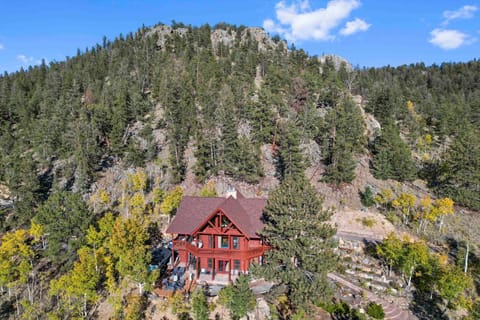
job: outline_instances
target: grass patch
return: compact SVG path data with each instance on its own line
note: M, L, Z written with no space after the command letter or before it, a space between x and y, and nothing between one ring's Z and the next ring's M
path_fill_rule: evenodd
M363 226L368 227L372 227L376 224L376 220L374 218L368 217L364 217L362 218L356 218L357 222L360 222Z

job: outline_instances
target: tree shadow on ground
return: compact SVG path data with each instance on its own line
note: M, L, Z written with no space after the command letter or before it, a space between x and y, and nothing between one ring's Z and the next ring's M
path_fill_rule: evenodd
M431 298L429 294L425 294L421 292L415 291L413 293L413 299L410 305L410 309L415 316L419 319L426 320L448 320L449 318L441 308L442 304L441 300L437 296L433 295Z

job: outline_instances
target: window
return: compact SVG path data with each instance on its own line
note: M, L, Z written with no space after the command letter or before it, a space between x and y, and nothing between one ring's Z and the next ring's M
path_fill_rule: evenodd
M228 268L228 261L220 260L218 262L218 271L220 272L229 271Z
M238 249L240 248L239 239L240 241L239 237L233 237L232 240L232 245L233 249Z
M234 260L233 269L236 270L240 270L240 260Z
M228 237L226 236L220 236L219 239L220 244L219 247L222 248L227 249L229 248L229 244Z
M212 258L208 258L207 261L207 267L208 269L212 269L213 266L213 262Z

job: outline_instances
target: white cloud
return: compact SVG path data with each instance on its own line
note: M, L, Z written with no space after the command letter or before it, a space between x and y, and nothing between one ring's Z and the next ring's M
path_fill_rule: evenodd
M268 19L263 21L263 28L269 32L281 34L284 34L288 31L279 25L275 24L274 20Z
M312 9L308 0L299 2L295 2L288 6L285 1L278 2L275 7L277 22L270 19L264 21L263 26L266 31L278 33L285 37L288 41L303 40L331 40L335 38L334 29L345 19L349 17L352 11L360 6L360 0L332 0L328 2L325 8Z
M21 54L16 57L16 58L19 62L20 61L23 66L36 65L41 63L41 60L35 59L33 57L29 57L25 56L27 55Z
M478 10L478 7L471 5L464 5L464 6L457 10L451 11L448 10L443 12L443 16L445 20L443 21L443 25L447 25L450 21L458 19L469 19L474 17L474 13Z
M432 38L428 41L432 44L446 50L450 50L458 48L464 45L473 43L476 39L471 37L467 34L464 33L457 30L449 29L441 29L437 28L430 32Z
M5 48L3 44L1 42L0 44L0 50L3 50Z
M28 58L25 55L21 54L17 56L17 60L21 62L23 64L27 64L30 62L28 61L33 61L33 58L32 57Z
M363 31L367 31L370 28L371 24L369 24L363 20L358 18L354 19L356 20L348 21L345 26L345 27L340 30L340 34L344 35L345 36L351 35L355 33Z

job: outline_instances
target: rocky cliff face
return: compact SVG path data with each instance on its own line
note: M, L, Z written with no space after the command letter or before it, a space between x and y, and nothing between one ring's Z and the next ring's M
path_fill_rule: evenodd
M213 48L215 52L220 44L227 47L231 47L235 45L236 41L240 41L240 45L249 40L254 40L257 42L259 51L263 51L275 49L281 46L286 52L287 48L287 45L285 41L276 41L271 38L266 31L258 27L249 27L242 29L236 30L232 28L224 29L218 29L212 30L211 35L212 48ZM157 33L158 37L157 45L160 49L164 49L169 38L175 35L182 37L186 35L188 31L188 28L175 28L165 25L160 25L151 29L147 34L147 37Z
M13 206L13 201L12 196L9 189L5 186L0 184L0 209L7 208Z
M319 60L322 64L326 64L328 60L332 61L333 64L336 71L337 70L338 71L342 65L343 64L344 64L347 71L352 71L353 69L352 65L344 58L340 56L332 54L324 54L318 58Z
M148 36L152 36L153 34L157 34L158 36L157 45L160 49L164 49L165 47L166 42L168 38L173 36L174 35L184 36L187 33L188 29L186 28L178 28L174 29L171 27L167 25L161 25L154 27L154 28L145 34Z

